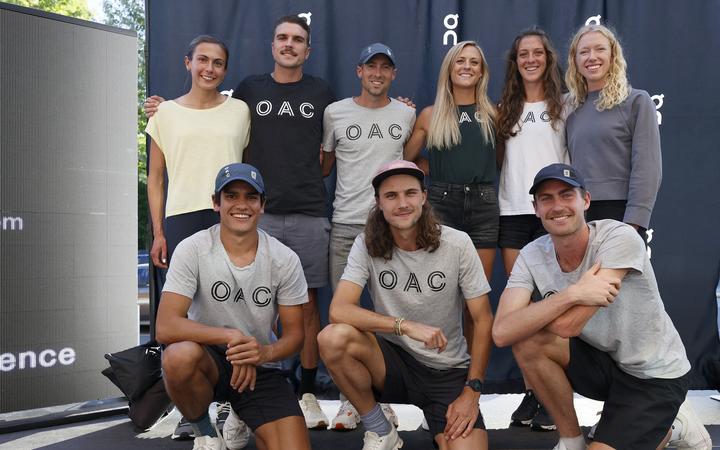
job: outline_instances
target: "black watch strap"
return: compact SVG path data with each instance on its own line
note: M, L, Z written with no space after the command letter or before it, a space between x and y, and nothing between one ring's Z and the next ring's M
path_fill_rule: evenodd
M473 391L478 392L482 392L483 384L482 380L476 378L474 379L470 379L465 382L465 386L466 386L470 387Z

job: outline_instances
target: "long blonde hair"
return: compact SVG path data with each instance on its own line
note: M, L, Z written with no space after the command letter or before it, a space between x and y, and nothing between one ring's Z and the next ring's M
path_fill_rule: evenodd
M570 100L573 106L578 106L585 102L588 93L586 80L578 71L575 59L579 42L583 35L592 32L599 33L609 40L611 53L610 68L606 76L606 82L599 95L596 105L598 111L612 108L620 104L628 97L631 87L626 75L627 64L619 41L611 30L602 25L591 24L581 27L573 37L568 54L568 66L565 77L566 83L570 93Z
M428 131L427 148L448 149L460 143L461 137L458 122L458 108L453 99L453 88L450 74L453 69L454 62L462 50L467 46L474 46L478 51L481 58L481 77L475 88L475 98L476 110L480 120L480 126L485 140L494 144L495 140L494 133L494 122L496 114L495 107L488 97L487 92L489 81L489 72L485 56L479 45L473 41L462 41L453 46L447 53L442 62L438 78L436 96Z

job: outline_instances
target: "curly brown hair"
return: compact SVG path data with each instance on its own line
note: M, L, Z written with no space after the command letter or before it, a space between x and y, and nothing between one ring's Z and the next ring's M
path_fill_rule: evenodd
M514 40L506 60L506 67L505 82L498 114L497 141L503 143L518 132L512 130L518 122L524 106L525 98L524 85L517 65L518 47L523 38L533 36L540 38L546 52L546 68L542 78L545 100L551 120L551 126L556 130L562 125L563 97L564 84L558 61L558 55L549 38L543 30L538 28L532 28L521 32Z
M365 235L365 241L368 252L371 257L381 257L387 260L392 259L393 250L395 246L392 234L388 224L384 217L383 213L376 204L371 210L368 216L364 231ZM429 252L434 252L440 246L441 230L441 226L431 207L430 203L427 200L422 207L421 215L417 223L418 229L418 233L416 242L419 248L425 249Z

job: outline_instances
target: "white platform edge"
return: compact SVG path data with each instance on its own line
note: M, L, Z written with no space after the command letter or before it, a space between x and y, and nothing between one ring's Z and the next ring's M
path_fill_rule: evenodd
M503 429L508 428L511 414L519 404L522 398L522 394L492 394L481 396L480 405L487 429ZM717 391L691 391L687 394L696 412L706 425L715 425L720 424L720 401L712 400L711 395L717 395ZM574 402L579 421L581 426L593 426L598 420L597 414L602 410L603 403L575 394ZM422 422L422 411L413 405L391 404L398 417L400 431L407 431L416 430ZM319 402L325 414L331 419L335 416L341 403L336 400L320 400Z

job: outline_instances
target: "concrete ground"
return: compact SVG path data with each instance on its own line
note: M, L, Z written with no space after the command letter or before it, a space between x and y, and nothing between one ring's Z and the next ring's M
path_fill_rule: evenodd
M91 421L48 428L36 429L0 435L0 449L71 449L75 450L96 449L110 450L139 449L192 449L192 441L171 441L170 436L180 415L174 411L148 431L140 434L135 433L129 419L123 415L117 415ZM557 441L557 434L553 432L533 432L526 428L508 427L511 414L522 398L522 394L506 394L502 395L484 395L481 400L481 407L489 433L490 448L519 450L542 449L551 449ZM404 449L411 450L432 448L429 434L419 429L423 416L417 407L406 405L392 405L399 418L399 431L405 442ZM710 398L718 391L690 391L689 396L696 413L708 427L714 442L713 448L720 448L720 402ZM362 446L362 427L352 432L312 431L311 438L314 450L342 449L347 450L360 450ZM575 404L580 422L586 432L597 421L597 413L602 409L602 403L576 395ZM321 406L330 419L339 409L338 400L320 400ZM247 449L256 450L252 439Z

